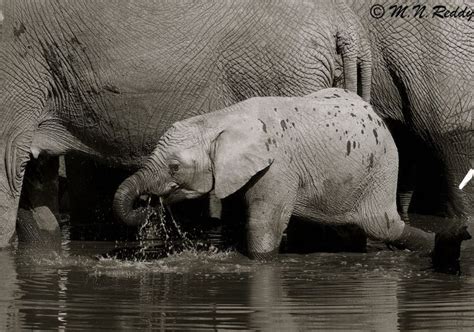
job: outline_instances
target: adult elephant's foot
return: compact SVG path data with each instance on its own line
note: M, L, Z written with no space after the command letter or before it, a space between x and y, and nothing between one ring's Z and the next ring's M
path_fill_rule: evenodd
M10 246L12 241L14 240L16 220L17 216L17 212L19 197L15 197L11 195L10 191L6 189L8 185L5 177L0 173L0 248L4 248Z
M58 175L59 161L57 157L40 157L40 159L30 161L27 167L19 206L17 222L17 232L19 243L30 245L37 247L59 250L61 246L61 235L59 225L57 220L59 200L58 179Z
M4 248L10 246L14 236L15 232L16 216L16 212L15 203L13 199L11 199L2 193L0 193L0 248Z
M467 226L454 225L447 230L443 232L436 234L435 247L432 256L432 260L433 266L436 271L448 273L460 273L460 262L461 245L463 241L468 240L472 238L467 230Z
M18 212L17 225L17 233L20 245L24 245L39 247L45 249L61 250L61 232L56 218L49 208L44 206L28 209L20 208Z

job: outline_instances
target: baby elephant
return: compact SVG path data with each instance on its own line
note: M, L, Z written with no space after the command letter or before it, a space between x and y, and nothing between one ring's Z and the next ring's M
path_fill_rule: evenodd
M118 216L130 225L144 222L147 210L135 207L137 198L145 193L160 196L168 203L199 197L213 190L220 200L240 190L246 202L248 256L262 259L277 251L291 215L308 220L331 224L356 224L363 228L369 237L406 248L431 250L434 245L434 235L406 225L397 213L396 194L398 167L397 149L389 131L370 106L357 95L346 90L332 88L323 90L309 96L296 98L276 97L252 98L224 109L175 123L160 139L154 152L144 166L121 185L115 196L114 208Z

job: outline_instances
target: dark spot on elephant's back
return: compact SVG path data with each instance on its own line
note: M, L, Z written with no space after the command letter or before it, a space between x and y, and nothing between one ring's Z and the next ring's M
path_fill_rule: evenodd
M351 113L349 114L353 117L355 117L357 116L353 113Z
M26 28L22 22L21 21L18 27L18 28L14 26L13 29L13 33L16 38L18 38L21 34L25 33L26 29Z
M350 155L351 147L351 142L349 141L347 141L347 147L346 156L349 156Z
M339 97L341 96L335 93L332 95L335 97Z
M355 149L356 147L356 143L357 142L353 141L353 147L351 148Z
M369 113L368 116L368 117L371 122L373 118L372 117Z
M266 134L267 132L267 128L265 122L264 123L261 119L257 119L262 123L262 129Z
M341 108L337 105L335 105L334 108Z
M284 120L281 120L280 124L282 129L283 129L284 132L287 128L287 126Z
M378 134L376 129L373 129L373 132L376 142L377 145L379 143L378 138Z

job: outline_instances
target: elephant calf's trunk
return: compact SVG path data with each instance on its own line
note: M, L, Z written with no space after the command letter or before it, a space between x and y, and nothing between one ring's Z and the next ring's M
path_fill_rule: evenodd
M140 174L136 173L128 178L120 185L115 194L113 206L114 212L118 218L127 224L133 226L142 225L150 215L151 208L147 207L137 207L136 203L139 198L145 191L145 182Z

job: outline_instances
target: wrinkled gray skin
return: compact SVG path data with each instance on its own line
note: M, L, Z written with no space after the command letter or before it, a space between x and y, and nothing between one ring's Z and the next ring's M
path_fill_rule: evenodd
M41 6L32 1L6 2L4 28L6 40L0 49L0 113L0 133L0 171L0 246L4 245L13 231L19 189L22 181L21 165L27 162L34 132L43 134L47 143L51 134L65 142L60 150L55 146L50 152L61 153L68 148L113 161L117 167L138 166L155 145L156 134L161 134L172 122L201 112L214 110L255 95L305 95L314 89L334 85L337 69L332 56L321 50L320 45L335 45L330 28L342 21L333 15L331 1L314 1L317 11L307 10L307 4L278 5L269 2L264 9L260 4L242 5L254 15L229 9L231 2L189 4L184 2L155 6L141 3L125 5L89 1L85 4L76 1L46 2ZM457 185L469 168L469 157L473 158L471 121L472 115L473 24L462 19L426 17L422 19L389 17L375 19L370 16L370 6L379 2L387 8L394 3L375 1L346 1L355 14L346 8L341 13L347 34L359 45L360 25L368 32L373 60L372 99L376 111L388 124L399 147L402 169L408 168L408 182L401 183L405 213L413 190L412 178L425 179L429 193L436 195L440 190L448 194L442 200L448 207L446 214L464 218L474 204L472 185L459 192ZM438 160L441 168L426 178L427 171L434 167L429 164L414 176L412 168L422 151ZM183 16L195 15L197 19L172 21L173 15L164 15L174 8ZM448 7L464 6L468 1L449 1ZM307 22L317 22L315 29L308 28ZM437 2L429 2L427 12ZM415 137L403 140L409 132ZM414 138L423 144L419 149ZM54 112L45 111L49 106Z
M41 158L43 154L58 155L71 151L84 153L106 161L110 166L137 168L152 151L158 138L175 121L205 112L222 108L249 97L265 95L304 95L332 85L343 69L346 87L369 99L371 70L369 47L361 27L348 7L342 1L270 1L189 1L148 3L143 1L115 2L94 0L83 2L75 0L25 1L14 0L5 2L3 34L0 53L0 247L7 246L13 235L26 164L32 156ZM50 214L31 214L36 222L49 224L42 217ZM54 202L39 206L49 208ZM32 196L39 195L33 188Z
M322 90L307 97L273 97L253 98L222 110L191 118L174 124L159 141L155 150L142 168L122 183L115 196L114 210L126 223L135 224L142 222L147 208L134 209L135 203L142 194L161 196L166 204L185 199L192 199L214 191L217 198L224 199L240 190L246 203L247 246L249 257L266 258L277 251L291 215L308 220L331 224L355 224L361 227L369 237L389 243L400 243L411 249L423 248L429 251L434 247L434 235L405 225L397 212L396 197L398 170L398 151L388 128L367 103L354 93L345 90L332 88Z
M400 153L402 172L401 176L409 181L400 184L402 209L406 213L414 187L414 179L429 175L430 179L425 179L420 183L428 189L418 188L423 194L434 198L441 192L444 196L440 203L446 205L445 214L466 221L466 217L474 212L474 197L473 186L462 191L457 187L471 166L469 161L474 158L472 122L472 114L474 107L474 23L464 18L446 18L432 17L432 8L437 5L444 5L453 11L458 5L461 9L467 7L472 9L472 1L460 0L439 2L433 1L421 2L420 5L426 5L423 19L415 18L410 2L404 18L390 17L392 1L373 1L353 1L350 5L360 19L361 24L367 28L371 45L373 64L372 91L371 103L378 114L386 121L395 137ZM375 19L370 16L370 7L374 4L382 4L386 10L386 15L380 19ZM424 158L432 158L433 164L424 164L417 158L420 154ZM436 161L439 161L440 168L430 173ZM419 166L413 170L414 164Z

